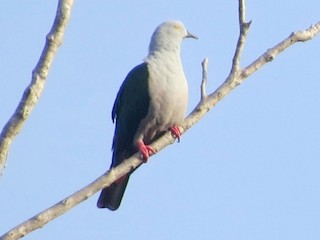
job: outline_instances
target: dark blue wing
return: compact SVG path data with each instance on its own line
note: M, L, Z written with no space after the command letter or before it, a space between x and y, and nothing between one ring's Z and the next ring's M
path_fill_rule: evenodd
M111 167L115 167L121 163L127 158L131 156L137 150L133 143L133 139L143 118L147 115L150 99L148 91L148 77L149 77L147 65L148 64L144 63L135 67L134 69L130 71L119 90L112 111L112 120L117 122L116 124L112 147L113 149L113 154ZM116 181L108 187L103 189L99 197L97 204L98 208L108 208L111 210L116 210L120 204L130 177L130 173L129 173Z
M131 70L125 79L117 95L112 112L112 120L117 122L116 124L112 147L114 152L111 166L114 167L121 163L125 159L132 155L137 150L133 143L133 139L138 129L140 122L144 119L148 112L150 98L148 88L148 68L146 63L142 63Z

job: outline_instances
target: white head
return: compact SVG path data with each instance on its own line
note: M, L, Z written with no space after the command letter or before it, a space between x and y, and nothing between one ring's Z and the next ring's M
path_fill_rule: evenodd
M151 38L151 41L149 47L149 54L151 54L157 51L180 51L180 47L181 43L184 38L193 38L198 39L196 36L188 32L183 23L179 21L166 21L157 27L153 34Z

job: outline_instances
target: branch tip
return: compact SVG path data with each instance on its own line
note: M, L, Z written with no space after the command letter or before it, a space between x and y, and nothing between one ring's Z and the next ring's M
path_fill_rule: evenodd
M251 25L252 21L251 19L249 22L245 22L243 27L247 29L249 29Z

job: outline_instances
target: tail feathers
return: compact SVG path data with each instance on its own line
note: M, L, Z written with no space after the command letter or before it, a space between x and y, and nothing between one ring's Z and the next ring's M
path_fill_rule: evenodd
M103 189L100 195L97 203L97 207L100 208L107 208L113 211L118 209L121 203L129 178L130 174L124 176L112 184L108 187Z

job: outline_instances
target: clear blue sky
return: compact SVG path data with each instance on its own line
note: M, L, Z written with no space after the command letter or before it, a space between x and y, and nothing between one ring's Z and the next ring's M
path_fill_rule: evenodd
M199 123L183 135L181 143L170 146L152 158L132 176L120 209L115 212L96 209L97 194L62 216L29 235L24 239L140 239L217 239L221 240L294 239L320 239L320 131L319 94L320 84L319 67L320 37L310 42L296 44L256 73L224 99ZM110 113L118 89L128 71L145 58L151 35L156 26L168 19L181 19L190 31L200 37L198 41L188 39L183 42L182 53L183 62L190 89L189 112L199 100L199 86L201 79L201 62L204 57L209 57L209 76L208 91L212 91L226 79L238 35L237 14L237 1L179 1L175 0L137 1L102 1L76 1L63 43L55 59L41 100L12 145L5 173L0 179L0 234L48 207L92 181L106 171L110 164L113 129ZM0 34L1 38L0 51L1 80L0 97L0 126L2 127L15 109L24 89L30 81L31 73L39 57L55 14L57 1L13 1L0 2ZM242 66L246 66L262 53L286 37L293 31L303 29L320 20L320 0L253 1L247 0L247 19L253 21L242 59Z

